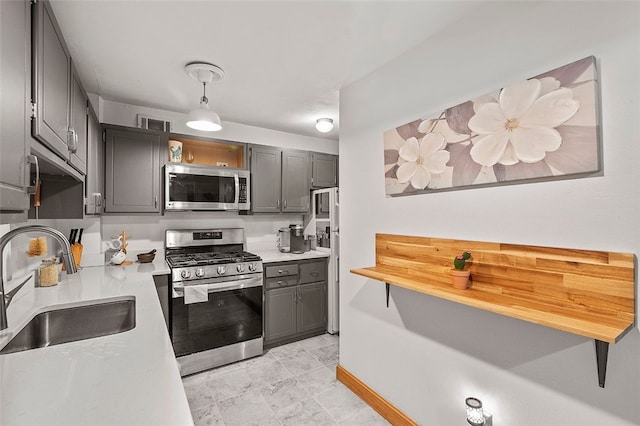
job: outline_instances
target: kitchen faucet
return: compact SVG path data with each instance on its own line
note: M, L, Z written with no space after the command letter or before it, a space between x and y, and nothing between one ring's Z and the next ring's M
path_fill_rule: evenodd
M71 250L70 243L61 232L48 226L38 225L28 225L11 230L0 238L0 330L4 330L8 327L7 314L7 309L15 293L23 286L26 281L21 284L15 289L7 294L5 294L3 276L4 278L3 259L3 254L5 246L16 236L28 232L37 232L47 234L53 237L62 246L62 258L67 274L72 274L77 272L77 268Z

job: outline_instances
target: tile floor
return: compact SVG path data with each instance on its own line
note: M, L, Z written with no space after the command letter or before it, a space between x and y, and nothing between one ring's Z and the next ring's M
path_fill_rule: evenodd
M335 379L335 368L338 363L339 338L326 334L271 349L262 356L182 378L194 420L196 425L218 425L222 426L241 425L329 425L362 426L389 425L385 420L346 387Z

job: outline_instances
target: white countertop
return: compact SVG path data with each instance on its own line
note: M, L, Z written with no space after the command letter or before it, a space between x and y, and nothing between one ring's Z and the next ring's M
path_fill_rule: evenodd
M136 325L134 329L118 334L4 355L0 355L0 425L192 425L193 422L151 274L169 273L163 257L158 255L153 263L83 268L79 273L71 275L62 274L62 280L57 286L46 288L34 288L32 280L22 288L8 308L9 328L0 332L0 348L37 313L56 307L79 305L94 301L134 296L136 300Z
M321 248L298 254L290 253L281 253L278 249L264 250L259 250L251 251L255 254L259 255L262 259L263 263L269 263L285 261L289 261L302 260L316 258L330 257L330 252L326 249Z

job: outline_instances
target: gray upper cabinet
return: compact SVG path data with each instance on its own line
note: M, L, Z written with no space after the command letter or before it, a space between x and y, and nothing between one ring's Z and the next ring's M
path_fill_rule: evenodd
M30 72L30 59L28 53L30 49L30 11L28 2L10 1L0 1L0 113L2 118L0 128L0 223L8 223L24 221L29 207L29 196L25 190L28 183L28 167L26 167L26 157L28 150L30 83L28 79Z
M156 131L146 130L116 126L105 126L105 213L160 213L161 209L160 189L162 164L161 157L165 157L168 134Z
M87 95L75 71L70 54L49 2L45 0L40 0L32 4L32 103L32 135L40 142L82 174L86 173L86 119Z
M70 124L71 64L71 58L50 5L47 1L38 1L32 5L32 11L33 47L32 51L33 63L33 100L35 104L32 132L33 136L63 158L68 160L69 154L68 140Z
M85 195L86 199L85 210L85 214L90 215L102 215L103 207L104 177L105 166L104 168L105 151L100 124L93 110L89 107L89 113L87 119L87 174L85 178Z
M310 159L310 155L308 151L304 151L284 150L282 156L282 212L289 213L305 213L309 211L310 197L310 180L311 174Z
M337 170L338 172L338 156L327 154L312 152L312 188L321 188L334 187L338 185Z
M252 193L252 212L257 213L306 213L309 209L310 174L310 157L308 151L284 150L273 147L254 145L250 147Z
M282 158L280 149L264 146L257 146L255 145L250 147L251 177L251 208L254 213L279 213L281 210L281 176Z
M88 97L73 66L72 65L71 84L71 95L70 116L71 120L69 154L69 163L75 168L83 174L86 174L87 168L86 164L87 158L87 133Z

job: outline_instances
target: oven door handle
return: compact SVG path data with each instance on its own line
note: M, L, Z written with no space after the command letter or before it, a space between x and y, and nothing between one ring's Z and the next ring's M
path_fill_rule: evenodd
M263 286L263 279L261 275L255 277L234 281L222 282L203 284L193 284L188 286L207 286L207 292L211 293L227 291L240 289ZM184 285L174 284L174 289L179 296L184 295Z

